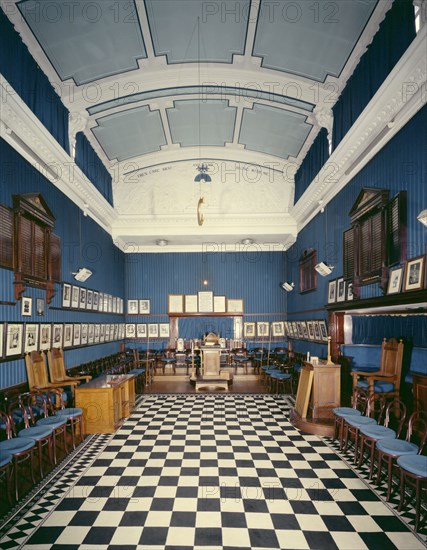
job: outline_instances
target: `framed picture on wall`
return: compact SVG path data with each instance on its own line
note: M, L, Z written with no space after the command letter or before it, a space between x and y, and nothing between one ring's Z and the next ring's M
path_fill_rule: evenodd
M284 323L279 321L275 321L277 322L272 322L272 336L275 337L283 337L284 335Z
M62 348L63 338L63 324L55 324L53 325L52 334L52 347L58 348Z
M188 313L197 313L198 311L198 296L196 295L185 295L184 298L184 304L185 312Z
M88 341L88 325L87 323L83 323L82 325L81 323L81 345L87 345Z
M135 324L131 323L132 324L128 323L126 325L126 338L135 338L136 334ZM109 325L108 327L108 334L109 332Z
M32 298L30 297L22 297L21 300L21 315L24 316L31 316L32 314Z
M396 294L400 293L402 286L403 274L404 268L402 266L390 271L388 283L387 288L387 294Z
M321 320L319 321L318 321L320 333L321 340L327 342L328 340L328 336L326 322L325 320Z
M148 334L149 338L156 338L159 336L158 325L159 324L148 324Z
M111 313L113 312L113 299L112 295L108 294L108 312Z
M319 324L319 322L317 321L313 321L314 332L315 336L315 340L320 341L321 339Z
M37 298L36 301L36 315L39 316L44 316L45 312L45 302L43 298Z
M86 309L86 294L87 292L85 288L80 288L79 307L79 309Z
M149 315L150 313L150 300L148 299L140 299L139 302L139 314L142 315Z
M81 341L81 327L79 323L77 323L73 325L73 346L79 346Z
M404 283L404 292L409 291L423 289L424 287L425 256L420 256L407 261L405 270Z
M106 293L104 293L103 296L103 310L104 312L108 312L109 299L109 295Z
M292 323L293 336L294 338L298 338L298 331L297 322L295 321L294 321L290 323Z
M257 336L262 338L269 337L269 322L257 322Z
M110 340L110 324L108 323L109 324L105 324L105 332L104 341L107 342ZM130 327L129 331L130 335L132 333L132 329Z
M314 330L313 321L307 321L307 324L308 336L310 340L314 340L315 339L314 334Z
M99 292L98 307L98 311L103 311L103 306L104 294L101 292Z
M71 285L67 283L63 283L62 302L62 307L67 308L71 307Z
M169 338L170 334L170 330L169 323L160 323L159 326L159 336L162 338Z
M302 339L303 337L303 329L302 322L300 321L295 322L297 323L298 338Z
M137 315L138 313L138 300L132 299L131 299L127 301L127 311L128 315Z
M93 291L89 289L87 290L86 303L86 309L91 310L92 310L93 306Z
M353 288L353 283L350 281L349 280L346 284L346 299L347 301L351 301L354 299Z
M93 344L94 342L94 324L90 323L88 325L88 344Z
M51 324L41 324L40 327L40 350L45 351L50 349L51 345L51 328L52 328Z
M305 339L309 339L309 335L306 321L302 321L301 324L302 325L303 337Z
M345 286L345 282L343 277L337 279L336 286L336 301L339 302L344 302L346 297Z
M327 299L328 304L337 302L336 301L336 289L337 283L336 278L335 280L329 281L328 286L328 301Z
M226 311L226 297L224 296L214 296L214 312L221 313L225 313Z
M38 334L39 324L34 324L26 323L25 327L24 348L25 353L29 353L38 349Z
M65 348L70 347L71 347L73 343L73 325L69 323L64 324L63 347Z
M100 324L95 324L94 327L94 343L99 343L100 341Z
M113 313L117 313L117 297L113 296L112 303L112 305Z
M243 300L241 299L228 299L227 304L227 312L238 313L243 313Z
M253 322L245 322L244 325L244 337L247 338L255 338L256 334L255 333L255 323Z
M211 291L199 291L198 294L198 311L201 313L210 313L214 311L213 306L213 292Z
M184 302L183 295L181 295L169 294L168 299L168 312L171 313L182 313L184 310Z
M99 303L99 295L98 291L93 291L93 309L94 311L98 311Z
M146 338L147 336L147 326L144 322L144 324L138 323L136 326L136 337L139 338Z
M72 286L71 297L71 307L73 308L77 308L79 307L79 303L80 289L78 286Z
M8 357L16 355L22 355L23 332L24 325L20 323L8 323L6 329L6 334L5 355Z
M100 343L104 343L105 339L105 324L100 324L100 337L99 339Z

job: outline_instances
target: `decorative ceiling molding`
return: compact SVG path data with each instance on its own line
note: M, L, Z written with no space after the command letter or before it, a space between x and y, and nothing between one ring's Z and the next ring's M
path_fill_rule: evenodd
M359 117L306 190L296 205L290 211L297 221L300 230L352 179L421 108L425 106L427 74L425 46L427 42L427 26L424 26Z

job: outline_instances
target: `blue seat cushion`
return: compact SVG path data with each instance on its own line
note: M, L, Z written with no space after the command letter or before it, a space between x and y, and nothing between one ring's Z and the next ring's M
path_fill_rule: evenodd
M63 426L67 424L67 418L65 417L51 416L50 417L46 417L41 419L37 421L37 425L43 426L47 425L48 426L52 426L53 429Z
M78 416L82 416L83 412L84 411L80 408L74 407L76 408L66 408L58 410L55 416L59 417L68 418L73 418Z
M13 456L10 452L6 451L4 451L0 449L0 468L1 468L5 466L9 463L11 462Z
M333 409L333 413L338 416L353 416L351 415L357 416L361 416L361 411L358 410L351 407L338 407Z
M401 468L416 475L423 477L427 477L427 456L419 455L406 455L398 458L397 463Z
M394 456L400 456L410 454L418 454L418 447L416 444L412 443L402 440L394 438L385 438L378 441L376 445L377 449L384 453Z
M374 373L379 371L379 367L377 366L371 366L367 365L363 366L356 366L351 368L351 371L354 372L359 372L357 371L369 373Z
M392 437L396 437L396 432L390 428L384 426L378 425L369 425L361 428L361 433L366 436L378 440L383 438Z
M273 373L271 374L271 378L280 380L289 379L291 378L291 375L289 374L279 372L277 373Z
M375 381L374 384L374 392L377 393L386 393L394 391L394 384L389 382L381 381ZM359 380L357 386L363 389L368 389L369 385L367 380Z
M13 454L25 451L30 449L36 445L33 439L21 437L22 438L14 438L10 439L0 442L0 449L9 452Z
M34 426L36 427L27 428L22 430L18 433L18 437L24 437L36 440L49 436L52 432L53 428L49 426Z
M376 424L376 423L375 419L369 417L363 416L358 416L351 415L347 416L344 416L345 421L350 425L354 427L358 427L360 428L369 424Z

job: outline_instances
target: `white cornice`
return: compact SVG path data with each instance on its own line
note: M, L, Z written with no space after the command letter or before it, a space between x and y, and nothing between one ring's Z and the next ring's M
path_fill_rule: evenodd
M48 131L0 73L0 83L1 105L0 115L1 127L1 137L16 150L32 165L81 209L107 231L111 233L111 226L116 217L114 210L108 202L102 196Z
M342 189L354 178L357 174L416 113L425 105L427 72L426 61L427 26L424 26L397 64L333 153L290 213L297 219L299 231Z

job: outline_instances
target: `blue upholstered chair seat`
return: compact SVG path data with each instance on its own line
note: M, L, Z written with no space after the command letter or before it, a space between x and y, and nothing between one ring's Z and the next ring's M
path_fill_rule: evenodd
M374 384L374 392L377 393L386 393L394 391L394 384L389 382L381 381L375 381ZM367 390L369 386L368 381L366 380L359 380L357 385L361 388Z
M272 379L282 380L291 378L291 375L286 373L278 372L274 372L270 375Z
M176 358L174 357L164 357L166 358L161 358L161 361L165 363L169 363L176 362Z
M45 417L36 422L38 426L50 426L54 429L58 428L67 424L67 417L49 416L51 417Z
M3 451L7 451L13 454L23 452L28 450L35 446L34 440L29 438L19 437L21 438L14 438L10 439L0 442L0 449Z
M22 430L18 433L18 437L24 438L28 438L36 440L46 437L52 434L53 428L49 426L37 426L28 428Z
M337 416L341 417L348 416L361 416L361 411L358 410L351 407L338 407L333 409L333 413Z
M360 416L350 415L349 416L345 416L344 418L347 423L353 427L360 428L369 424L377 424L376 420L372 418L364 416Z
M377 449L382 452L390 455L395 457L400 456L411 454L418 454L418 447L416 444L412 443L402 440L394 438L385 438L378 441L376 445Z
M138 375L143 374L147 371L146 370L145 368L136 368L128 372L128 374L133 374Z
M369 425L361 428L361 433L366 436L377 440L381 439L386 438L396 437L396 432L390 428L384 426L378 425Z
M423 477L427 477L427 456L421 455L406 455L398 458L397 463L401 468L413 474Z
M11 460L13 455L9 452L5 450L4 452L0 447L0 468L2 468L12 461Z
M74 407L76 408L69 408L59 409L56 414L55 416L59 417L68 418L68 419L73 418L80 416L82 416L83 412L84 411L80 408Z
M243 362L248 360L249 358L245 356L236 355L235 357L234 355L234 361L239 362Z
M354 372L360 372L371 373L379 372L379 367L377 366L371 366L367 365L365 366L356 366L351 368L351 371Z

